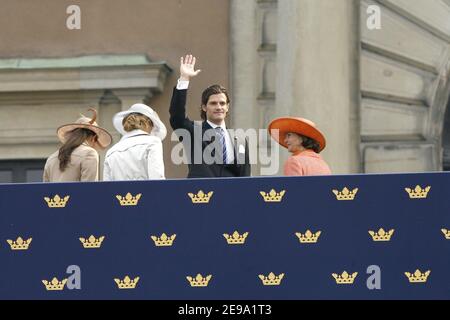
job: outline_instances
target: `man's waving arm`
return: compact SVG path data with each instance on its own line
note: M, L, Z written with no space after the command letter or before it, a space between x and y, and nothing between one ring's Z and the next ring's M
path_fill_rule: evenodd
M195 70L196 58L191 55L187 55L183 58L182 56L180 59L180 77L178 81L177 87L174 89L169 112L170 112L170 124L174 130L181 128L189 129L193 125L191 121L186 117L186 103L187 91L189 84L190 79L198 75L202 70Z

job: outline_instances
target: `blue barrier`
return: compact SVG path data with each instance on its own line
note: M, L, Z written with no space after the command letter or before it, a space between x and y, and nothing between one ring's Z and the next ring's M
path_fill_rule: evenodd
M447 193L450 185L450 175L445 173L424 174L334 176L328 177L297 177L171 180L165 181L0 185L0 299L305 299L450 299L450 226L450 198Z

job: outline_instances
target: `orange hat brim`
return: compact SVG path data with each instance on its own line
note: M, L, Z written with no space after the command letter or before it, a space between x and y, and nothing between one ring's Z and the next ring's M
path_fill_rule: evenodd
M319 151L322 151L326 146L326 140L322 132L306 119L291 117L284 117L273 120L269 125L268 130L273 139L281 145L286 148L288 148L284 141L287 133L296 133L312 139L316 141L320 145ZM277 135L276 130L279 130Z

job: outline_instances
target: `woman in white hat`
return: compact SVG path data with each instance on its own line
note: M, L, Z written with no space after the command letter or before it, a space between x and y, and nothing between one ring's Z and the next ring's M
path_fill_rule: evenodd
M330 175L331 171L328 165L319 154L326 147L326 140L322 132L316 126L313 122L307 119L295 117L284 117L273 120L269 125L269 132L274 140L287 149L292 154L287 160L284 166L284 174L287 176L302 176L325 175Z
M63 144L60 148L47 159L44 170L43 179L44 182L65 182L88 181L98 181L99 171L99 158L97 150L103 149L112 143L112 138L108 131L98 126L96 122L97 114L96 109L88 109L94 113L92 119L82 115L75 123L67 124L62 126L57 129L57 135L59 139Z
M151 108L144 104L134 104L129 110L123 111L116 114L113 119L113 124L115 128L122 136L121 140L110 149L108 151L105 158L103 178L105 181L128 180L140 180L165 179L164 169L162 141L165 137L167 133L166 127L161 121L157 113Z

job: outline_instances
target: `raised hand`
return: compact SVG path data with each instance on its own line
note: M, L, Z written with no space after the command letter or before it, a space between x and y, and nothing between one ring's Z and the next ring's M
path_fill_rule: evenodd
M181 57L180 64L180 80L185 80L189 81L190 78L193 77L197 76L201 71L202 70L195 70L195 67L196 59L194 56L190 55L186 55L185 58Z

